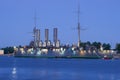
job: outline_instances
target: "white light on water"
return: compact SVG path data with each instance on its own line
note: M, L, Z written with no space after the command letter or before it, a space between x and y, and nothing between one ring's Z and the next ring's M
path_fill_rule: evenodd
M14 76L17 72L15 66L12 71L12 73Z
M13 67L12 72L12 80L17 80L17 71L16 67Z

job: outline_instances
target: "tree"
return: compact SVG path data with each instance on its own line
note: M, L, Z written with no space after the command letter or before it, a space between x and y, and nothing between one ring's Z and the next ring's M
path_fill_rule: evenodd
M109 43L107 44L105 42L102 46L104 51L105 50L110 50L111 49L111 45Z
M91 44L88 40L86 43L89 47Z
M101 43L99 42L93 42L92 45L93 46L97 48L98 49L100 49Z
M14 52L14 48L12 47L5 47L7 48L2 48L3 51L4 49L4 54L14 53L12 52Z
M116 44L116 47L117 53L120 53L120 43Z
M80 45L83 49L84 51L86 47L86 43L81 42Z

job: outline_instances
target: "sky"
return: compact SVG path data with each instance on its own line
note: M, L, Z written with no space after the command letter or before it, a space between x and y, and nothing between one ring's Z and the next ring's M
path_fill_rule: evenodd
M0 0L0 47L13 46L24 45L28 45L31 40L33 40L32 33L31 33L34 27L34 16L36 11L36 27L41 30L41 40L44 41L44 29L48 28L49 30L50 37L49 38L52 42L53 40L53 28L58 28L58 38L61 42L63 44L68 44L77 43L78 41L77 29L78 17L77 13L78 9L78 2L80 5L80 22L81 28L85 29L81 31L81 35L80 33L81 41L84 42L88 41L93 42L95 41L99 42L104 43L109 43L113 46L111 47L114 48L116 43L120 43L120 36L119 38L120 30L120 4L120 0Z

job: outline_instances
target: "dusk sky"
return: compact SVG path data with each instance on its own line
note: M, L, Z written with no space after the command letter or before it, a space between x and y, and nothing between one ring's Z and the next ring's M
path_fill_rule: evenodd
M0 48L3 47L9 46L28 45L31 40L33 40L32 33L31 33L34 27L34 19L35 9L36 11L37 22L37 26L41 31L41 40L44 41L44 29L48 28L50 31L50 35L49 39L53 42L53 28L56 27L58 28L58 37L63 44L68 43L70 44L79 42L78 41L77 29L77 22L78 0L0 0ZM79 0L80 6L80 22L81 28L85 29L87 30L81 30L81 41L84 42L88 41L92 42L97 41L104 43L109 43L113 46L111 47L114 48L116 43L120 43L120 0Z

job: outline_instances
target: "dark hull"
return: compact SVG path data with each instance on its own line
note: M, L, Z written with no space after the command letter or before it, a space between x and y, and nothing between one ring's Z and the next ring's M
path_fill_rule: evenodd
M23 56L19 55L15 55L14 57L21 58L66 58L70 59L68 58L75 59L102 59L102 57L94 56L33 56L21 55Z

